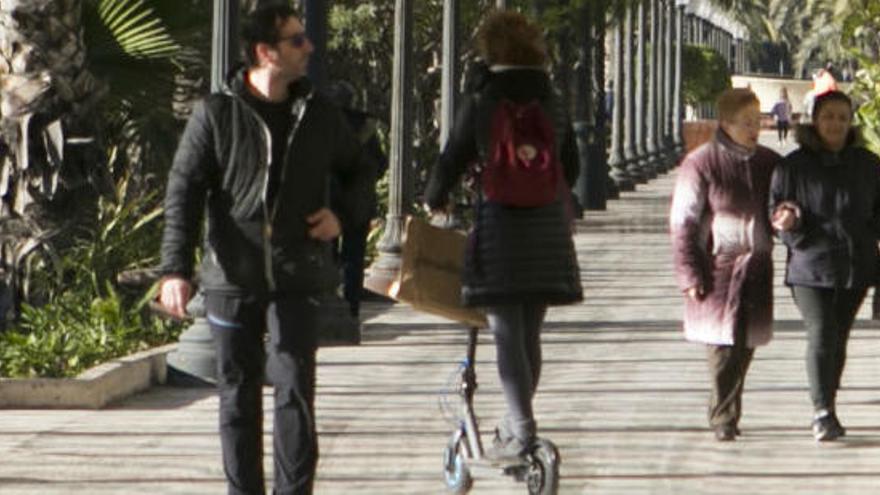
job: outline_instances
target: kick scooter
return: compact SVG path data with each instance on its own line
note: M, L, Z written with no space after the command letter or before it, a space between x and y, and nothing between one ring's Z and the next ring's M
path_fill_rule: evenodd
M456 427L451 435L443 456L443 467L446 486L449 492L456 494L466 494L472 487L475 474L481 473L509 475L518 481L526 482L529 495L555 495L558 489L560 456L555 445L547 439L536 438L520 461L512 464L500 465L486 458L479 432L477 419L474 411L473 400L477 387L475 367L475 355L478 336L478 328L468 328L467 356L457 370L454 382L457 386L457 394L460 400L460 413L455 414ZM445 411L450 409L449 404L441 398L441 408Z

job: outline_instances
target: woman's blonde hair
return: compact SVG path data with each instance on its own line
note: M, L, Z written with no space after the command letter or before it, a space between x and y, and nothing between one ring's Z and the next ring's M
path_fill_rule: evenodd
M544 65L548 59L546 43L541 28L524 15L514 11L502 10L490 13L480 26L476 38L477 51L483 60L489 64L537 66Z
M716 103L719 120L730 122L740 110L753 104L760 104L759 100L755 93L751 90L746 88L733 88L723 91L719 96Z

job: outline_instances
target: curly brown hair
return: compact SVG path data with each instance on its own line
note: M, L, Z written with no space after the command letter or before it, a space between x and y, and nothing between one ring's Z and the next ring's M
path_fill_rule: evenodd
M515 11L504 10L493 12L487 16L481 25L476 37L477 50L482 59L489 64L538 66L546 64L548 57L546 43L541 28L524 15Z

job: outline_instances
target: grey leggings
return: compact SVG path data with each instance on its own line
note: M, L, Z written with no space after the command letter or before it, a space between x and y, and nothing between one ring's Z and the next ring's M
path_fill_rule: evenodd
M541 327L546 311L546 304L518 304L491 307L487 309L487 317L495 339L499 374L508 410L507 423L513 435L522 439L526 439L535 434L532 400L540 377L542 360L540 339Z

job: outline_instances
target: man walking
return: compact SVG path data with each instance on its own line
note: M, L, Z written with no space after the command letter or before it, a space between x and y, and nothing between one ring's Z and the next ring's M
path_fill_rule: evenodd
M223 461L230 495L264 494L262 427L262 388L265 371L274 386L274 494L311 494L318 457L314 412L316 317L321 308L316 294L335 288L337 278L330 243L346 224L359 225L368 211L374 171L360 163L360 147L337 107L312 89L304 75L313 48L295 11L283 4L260 7L241 21L247 66L228 80L226 90L211 95L197 105L183 133L169 177L166 195L159 302L172 314L184 315L186 302L191 297L194 253L205 212L204 252L200 276L208 319L216 345ZM346 199L335 211L329 208L329 183L335 179ZM268 329L269 339L265 348L263 336Z

